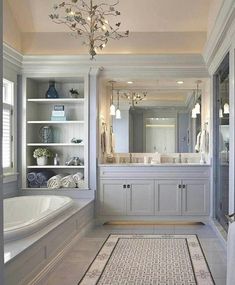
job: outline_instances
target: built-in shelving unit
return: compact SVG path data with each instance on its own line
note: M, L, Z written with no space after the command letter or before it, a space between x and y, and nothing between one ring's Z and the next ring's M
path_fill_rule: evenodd
M44 191L46 190L45 185L41 187L31 186L27 179L28 172L36 172L53 171L55 175L59 174L66 175L74 174L81 171L84 176L84 189L89 189L88 172L88 80L86 76L71 77L57 76L53 77L31 75L23 77L23 104L25 111L23 114L23 121L24 123L22 132L23 136L22 153L22 189L27 190L27 189L36 190L42 189ZM36 148L48 148L53 154L54 157L57 153L59 157L59 165L54 165L53 158L50 158L47 165L39 166L36 160L33 156L33 153ZM55 105L64 105L66 120L51 120L51 116ZM51 80L55 81L55 88L60 98L46 98L46 94ZM43 141L41 131L44 126L50 127L51 132L51 136L48 142ZM79 90L79 98L71 98L69 91L71 88ZM74 157L79 157L79 165L67 165L67 162ZM83 140L79 143L71 142L73 138ZM75 192L79 189L73 188Z

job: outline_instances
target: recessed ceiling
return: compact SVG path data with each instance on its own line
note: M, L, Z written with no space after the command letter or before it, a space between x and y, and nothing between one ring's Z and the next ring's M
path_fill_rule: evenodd
M189 32L206 32L210 4L213 0L149 0L145 1L141 0L120 0L117 7L121 14L118 18L121 22L121 27L124 32L127 28L131 32ZM63 1L49 0L41 0L37 1L33 0L8 0L13 14L21 32L67 32L66 26L53 24L48 15L53 12L53 5ZM102 0L102 2L110 3L111 2L115 3L115 0Z
M114 19L121 22L120 31L130 30L130 34L128 38L117 41L110 40L105 48L99 53L104 54L188 54L201 54L207 38L207 30L210 7L214 0L149 0L145 1L141 0L120 0L117 7L122 14ZM49 18L49 14L53 12L53 8L54 4L63 2L54 0L6 0L8 5L20 31L22 39L22 53L27 54L87 54L87 47L82 46L82 39L71 37L70 31L66 26L54 24ZM117 0L95 0L109 3Z

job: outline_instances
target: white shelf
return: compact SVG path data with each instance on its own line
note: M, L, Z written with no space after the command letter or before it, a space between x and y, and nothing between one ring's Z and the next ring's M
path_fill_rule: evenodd
M38 168L46 169L50 168L55 169L84 169L84 168L83 164L82 166L66 165L46 165L42 166L34 165L30 165L26 167L29 169L40 169Z
M64 121L53 121L49 120L47 121L27 121L27 124L84 124L84 121L79 121L75 120L71 121L68 120Z
M56 189L48 188L37 188L25 187L27 188L22 188L22 190L32 190L39 191L37 190L50 191L91 191L90 189L86 188L60 188Z
M27 143L27 146L70 146L75 147L79 146L84 147L84 144L82 143L77 144L79 143Z
M47 102L52 103L84 103L84 98L59 98L55 99L39 98L36 98L32 99L27 99L28 102L43 103L49 103Z

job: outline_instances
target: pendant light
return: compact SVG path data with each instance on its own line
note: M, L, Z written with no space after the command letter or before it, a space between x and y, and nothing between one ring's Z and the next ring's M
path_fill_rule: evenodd
M116 111L116 119L121 119L121 112L119 107L119 103L120 97L119 91L117 91L117 97L118 103Z
M111 96L110 111L110 115L115 116L115 112L116 110L115 106L113 102L113 84L116 82L114 81L110 81L112 87Z
M196 114L200 114L200 104L201 103L197 102L199 99L199 85L202 81L201 80L197 80L196 82L197 86L196 93L196 102L195 107L194 106L195 112Z
M229 114L229 104L227 103L225 103L223 107L223 111L224 109L223 113L225 114Z

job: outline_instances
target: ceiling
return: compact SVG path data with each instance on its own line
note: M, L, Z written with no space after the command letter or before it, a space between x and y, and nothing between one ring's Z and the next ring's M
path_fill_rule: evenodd
M119 19L122 23L121 30L130 30L130 32L206 32L209 11L211 0L149 0L145 1L141 0L119 0L118 9L121 13ZM67 32L66 26L53 24L48 15L53 12L53 7L55 3L60 3L63 1L49 0L7 0L21 32ZM105 0L101 2L116 2L111 0Z
M101 53L106 54L147 54L202 53L207 37L208 19L212 3L219 0L119 0L118 9L122 14L115 18L115 22L120 20L121 24L120 31L130 30L130 34L128 38L122 39L118 41L110 41ZM53 7L55 3L60 3L63 1L49 0L3 0L6 1L22 37L22 51L26 54L83 54L87 53L87 48L81 45L80 39L75 39L70 36L70 32L66 26L54 24L49 18L49 14L53 12ZM111 3L117 0L92 0Z

